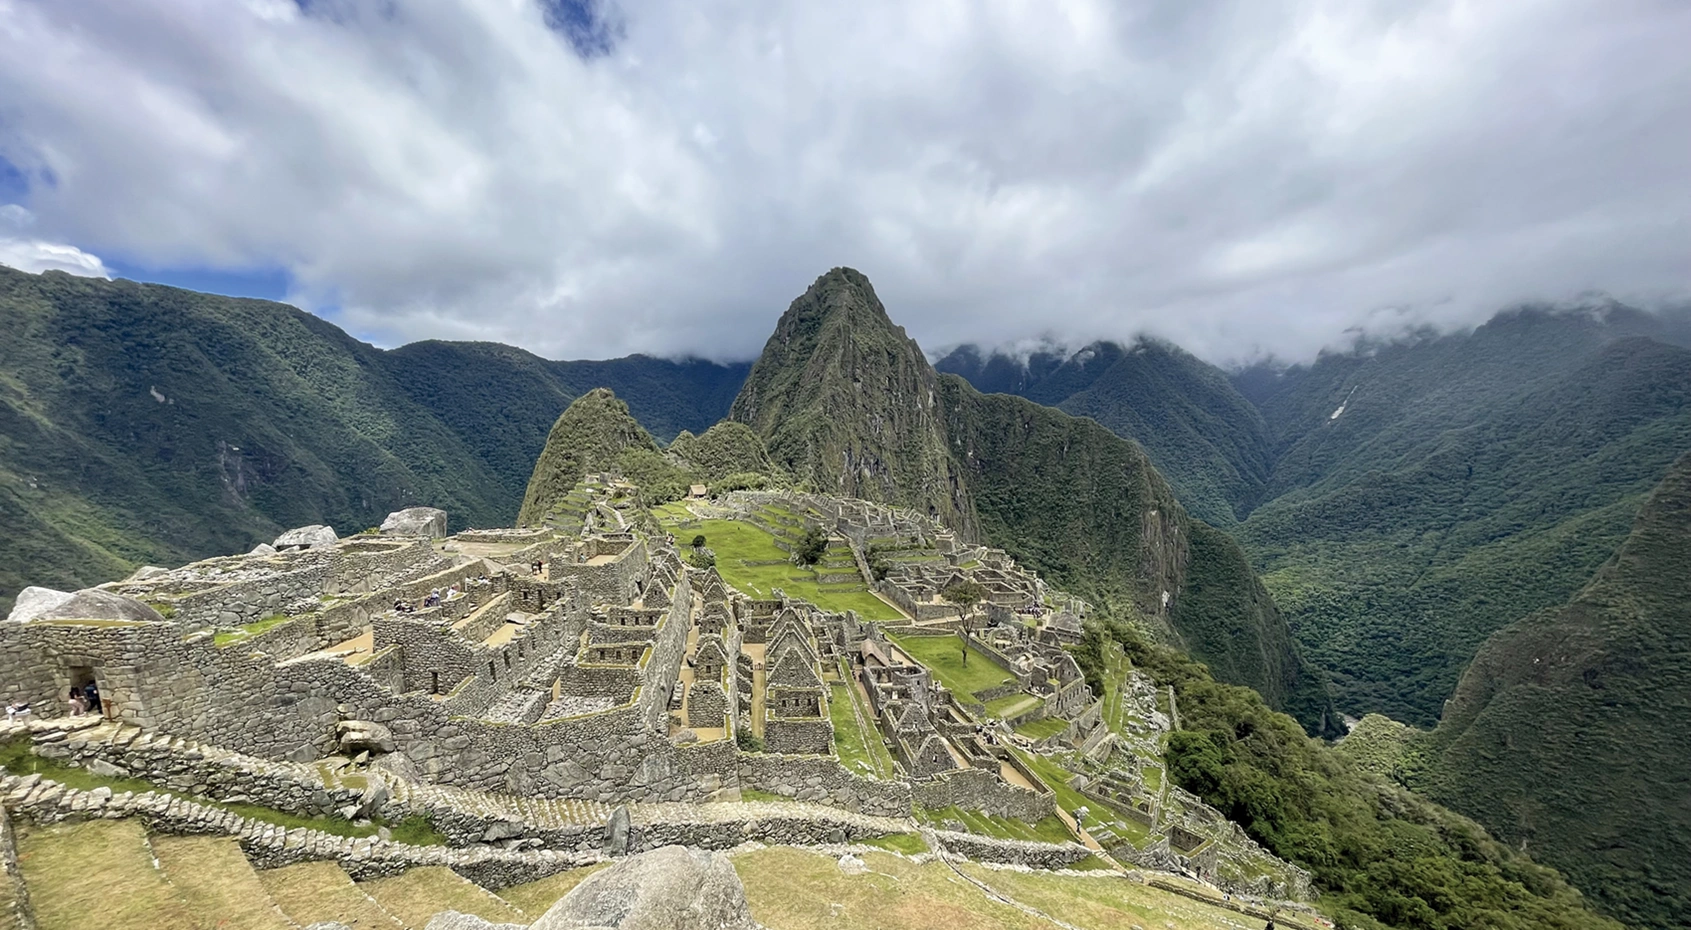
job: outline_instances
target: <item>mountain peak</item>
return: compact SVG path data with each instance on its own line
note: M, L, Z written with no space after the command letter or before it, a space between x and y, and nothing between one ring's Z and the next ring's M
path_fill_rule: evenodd
M819 277L783 314L729 413L764 437L772 459L788 468L799 482L825 493L862 498L917 509L971 538L977 535L977 518L965 487L948 453L937 403L937 375L917 344L891 321L866 275L840 266Z
M519 524L536 525L544 522L586 474L611 467L626 448L639 448L657 452L657 443L631 414L628 405L607 388L599 387L591 390L574 401L555 422L535 466L519 515Z

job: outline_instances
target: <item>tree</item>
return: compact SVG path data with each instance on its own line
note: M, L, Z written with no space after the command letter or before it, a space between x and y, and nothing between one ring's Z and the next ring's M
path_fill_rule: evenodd
M691 547L697 549L704 548L707 544L706 538L702 533L694 536L691 542Z
M986 593L985 588L977 582L965 579L949 585L939 593L941 598L957 608L965 630L969 628L969 615L973 609L984 597Z
M826 535L819 526L811 525L805 531L793 549L794 560L799 564L806 566L813 565L820 561L827 548L828 541Z

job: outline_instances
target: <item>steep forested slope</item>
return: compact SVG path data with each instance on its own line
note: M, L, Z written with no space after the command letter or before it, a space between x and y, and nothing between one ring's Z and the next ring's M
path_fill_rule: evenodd
M988 389L1009 391L1080 414L1141 442L1187 508L1222 525L1236 515L1244 520L1235 530L1313 663L1330 675L1342 708L1356 714L1377 710L1426 726L1434 722L1461 669L1487 635L1525 611L1564 602L1622 540L1641 499L1691 437L1691 353L1679 345L1691 335L1691 314L1653 315L1611 304L1576 310L1523 309L1504 313L1471 333L1430 334L1325 354L1312 364L1288 368L1265 364L1235 374L1225 390L1218 370L1156 343L1096 344L1070 356L1038 351L1024 361L965 347L938 363Z
M1425 726L1434 722L1460 671L1486 636L1523 612L1564 602L1620 543L1643 496L1691 440L1691 351L1633 334L1657 328L1652 318L1619 310L1604 317L1526 312L1502 316L1476 332L1330 357L1255 387L1281 448L1269 486L1275 497L1255 510L1237 532L1313 660L1331 674L1342 706L1351 711L1378 711Z
M1103 675L1106 654L1120 647L1135 669L1174 689L1180 725L1169 737L1166 754L1169 777L1215 806L1270 850L1309 869L1322 895L1321 907L1355 930L1389 927L1419 930L1620 930L1620 924L1591 912L1558 873L1492 838L1480 826L1359 767L1346 755L1307 737L1288 716L1271 711L1254 691L1219 683L1192 658L1149 640L1125 623L1091 624L1077 656L1091 679Z
M1664 928L1691 925L1691 688L1691 454L1685 455L1650 496L1620 549L1566 606L1534 613L1491 636L1465 673L1432 739L1428 793L1483 822L1493 832L1563 870L1603 907L1634 925Z
M1261 496L1271 463L1268 433L1260 413L1237 391L1224 373L1167 343L1143 338L1127 347L1113 342L1098 342L1070 355L1036 352L1023 361L998 353L984 356L973 346L960 347L936 363L937 370L959 374L980 391L1016 394L1074 415L1092 418L1119 435L1139 442L1190 512L1215 526L1231 526L1245 515Z
M917 347L888 318L862 274L837 268L821 278L783 316L733 408L733 416L758 428L776 462L822 489L924 509L968 535L978 534L1062 585L1109 609L1133 612L1207 662L1224 678L1257 688L1278 706L1290 709L1319 733L1331 725L1324 685L1304 664L1280 617L1233 540L1192 521L1141 448L1092 422L1011 395L982 395L960 377L936 375ZM889 478L914 475L909 484Z
M278 303L217 297L168 287L49 274L31 275L0 266L0 314L10 326L0 346L0 521L0 609L27 583L76 587L120 577L142 562L170 563L249 548L289 526L322 522L348 533L379 523L388 511L414 503L444 507L456 526L510 524L549 426L584 381L602 378L635 396L634 412L675 429L701 429L722 416L745 368L633 358L600 363L552 363L506 347L429 343L388 353L357 341L326 321Z

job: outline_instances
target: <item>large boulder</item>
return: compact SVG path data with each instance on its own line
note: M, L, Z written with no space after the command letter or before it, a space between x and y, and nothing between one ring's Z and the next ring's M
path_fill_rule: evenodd
M337 734L340 751L350 756L363 752L378 753L390 753L395 751L396 744L389 729L380 723L360 720L343 720L337 724Z
M585 928L610 928L614 930L691 930L705 928L725 930L757 930L758 926L750 917L742 884L727 855L715 852L668 846L620 861L606 870L591 875L532 924L532 930L581 930Z
M163 622L164 618L154 609L138 600L98 589L91 588L79 591L38 614L35 619L52 620L101 620L155 622Z
M139 568L124 580L127 583L131 583L144 581L160 575L168 574L168 570L161 567L148 565Z
M332 528L324 525L310 525L289 530L277 537L272 544L276 550L303 549L317 548L330 546L338 541L338 536Z
M31 586L23 589L17 596L14 606L7 619L11 621L25 621L34 619L47 611L73 598L75 594L37 586Z
M380 526L380 531L384 534L401 536L439 538L445 537L447 533L447 515L445 511L429 507L411 507L389 514Z

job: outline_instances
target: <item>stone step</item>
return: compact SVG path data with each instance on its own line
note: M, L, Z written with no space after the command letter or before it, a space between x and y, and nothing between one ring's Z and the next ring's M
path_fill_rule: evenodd
M387 911L409 926L421 930L433 915L442 911L451 910L480 917L492 923L528 923L530 918L514 906L497 895L478 886L444 866L426 866L409 870L396 876L358 882L359 887Z
M93 820L20 829L19 858L23 877L40 929L91 928L95 930L156 930L163 927L198 927L193 910L157 866L140 820Z
M302 927L325 921L336 921L358 929L409 930L406 924L385 909L356 885L338 863L331 861L313 861L257 872L258 879L271 898L294 923Z
M154 853L170 882L199 919L197 926L231 930L293 930L296 926L273 901L234 838L214 836L154 836L151 842Z

